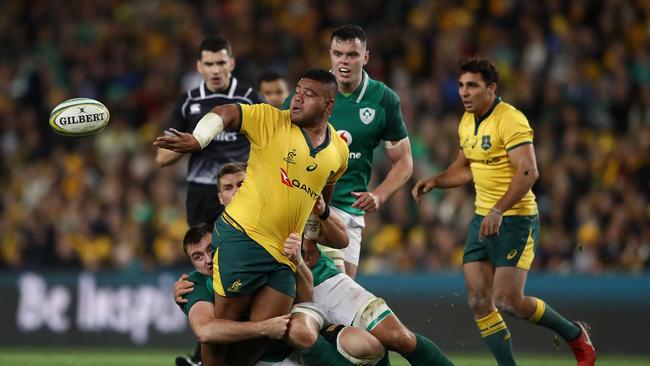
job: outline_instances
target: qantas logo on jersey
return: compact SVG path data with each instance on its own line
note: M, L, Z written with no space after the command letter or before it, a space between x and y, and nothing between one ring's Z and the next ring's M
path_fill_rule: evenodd
M314 201L320 193L315 191L310 187L303 183L302 183L297 179L290 179L286 170L280 167L281 179L281 183L289 187L294 187L299 189L307 193Z

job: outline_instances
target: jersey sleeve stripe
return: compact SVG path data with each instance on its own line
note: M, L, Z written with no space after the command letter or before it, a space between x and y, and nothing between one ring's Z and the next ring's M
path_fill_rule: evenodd
M519 143L506 149L508 152L513 150L521 146L529 144L533 144L533 141L525 141L520 143Z
M185 109L187 106L187 105L191 99L191 90L188 90L186 99L181 108L181 113L184 118L187 118L187 113L186 115Z

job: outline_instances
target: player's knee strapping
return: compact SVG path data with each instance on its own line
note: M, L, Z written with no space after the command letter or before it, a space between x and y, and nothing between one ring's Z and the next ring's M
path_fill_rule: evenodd
M360 307L360 311L356 315L353 321L352 326L359 328L364 329L370 332L384 319L393 313L384 300L380 298L376 297L370 299Z

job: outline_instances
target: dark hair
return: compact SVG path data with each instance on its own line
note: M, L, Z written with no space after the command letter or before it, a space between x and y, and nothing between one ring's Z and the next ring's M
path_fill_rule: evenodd
M498 83L499 78L499 74L494 65L490 60L481 58L482 57L474 56L461 59L459 62L460 71L460 75L461 75L467 72L476 73L480 73L487 86L493 83Z
M220 188L220 181L223 176L240 172L245 172L246 170L246 163L238 162L231 162L223 165L222 166L217 174L217 185L219 190Z
M366 35L364 31L360 26L352 24L348 24L337 28L333 31L331 37L330 41L336 38L343 41L351 41L355 39L359 39L362 43L366 43Z
M329 86L332 93L332 97L335 97L338 88L336 79L334 75L330 72L326 70L322 69L311 69L301 75L299 79L307 78Z
M185 234L183 241L183 250L186 255L188 255L187 250L187 246L193 244L198 244L205 235L212 233L209 225L205 223L201 223L191 227Z
M264 72L259 76L257 84L258 89L262 82L270 82L278 80L284 80L283 76L280 73L273 70L268 70Z
M227 39L220 35L216 36L209 36L204 39L200 45L197 57L198 60L201 60L202 56L202 51L218 52L226 49L228 56L232 57L232 50L230 42Z

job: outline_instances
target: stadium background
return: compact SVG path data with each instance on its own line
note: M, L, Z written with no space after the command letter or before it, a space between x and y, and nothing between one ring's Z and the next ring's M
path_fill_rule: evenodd
M206 34L221 33L231 40L237 63L235 76L252 84L264 69L279 70L293 83L298 73L314 66L328 67L329 34L334 26L354 22L366 28L371 56L366 71L398 92L413 147L414 172L412 181L389 200L377 214L367 215L361 281L389 300L405 322L431 335L442 347L486 353L470 320L459 270L466 227L474 208L472 186L431 194L424 205L415 206L408 192L415 180L446 167L457 154L457 123L462 109L456 93L457 61L463 55L479 54L492 59L501 73L498 94L524 112L533 126L540 177L535 186L542 222L542 238L534 265L535 274L528 287L571 316L584 317L594 325L596 342L609 353L650 353L641 340L650 321L646 312L650 302L650 35L650 3L642 0L566 1L469 0L465 1L303 1L66 1L0 1L0 289L3 332L0 345L49 344L82 345L189 345L193 342L168 293L171 281L188 268L180 244L184 229L185 163L161 170L154 167L152 141L159 132L177 96L201 81L194 68L198 45ZM106 103L112 114L109 127L97 136L79 139L58 136L47 127L48 112L58 103L71 97L91 97ZM512 322L516 348L535 352L553 349L552 334ZM375 178L384 176L388 166L378 150L375 160ZM150 329L146 336L132 324L146 312Z

